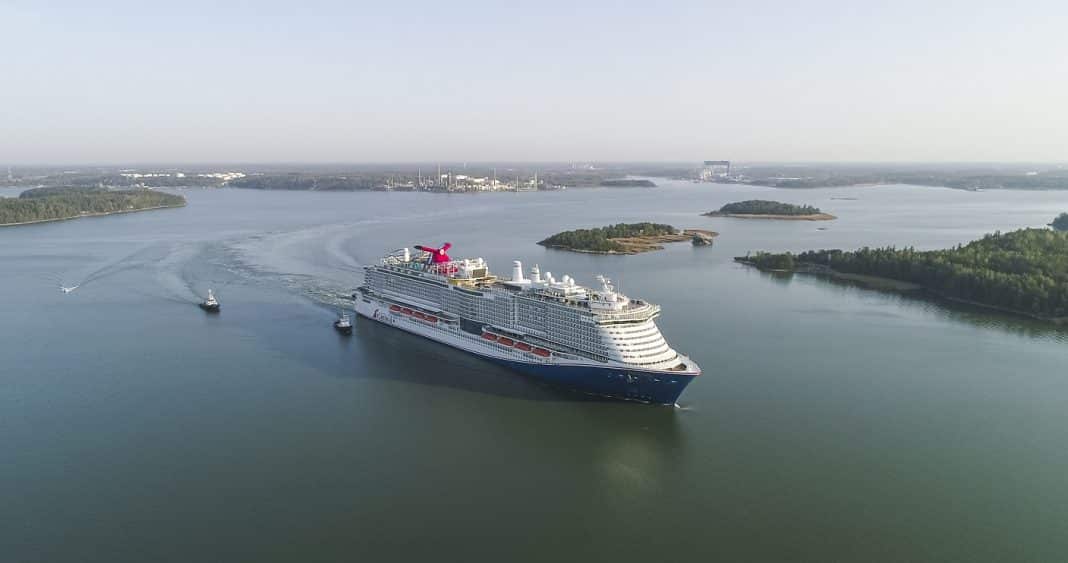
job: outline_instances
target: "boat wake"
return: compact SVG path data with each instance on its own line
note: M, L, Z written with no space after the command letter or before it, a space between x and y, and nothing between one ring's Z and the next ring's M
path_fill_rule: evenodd
M158 261L169 252L165 245L154 244L140 248L134 252L100 266L86 274L78 275L63 274L57 273L47 277L48 282L57 286L64 293L70 293L125 272L145 268L150 264ZM71 279L77 280L71 283Z
M332 309L351 308L351 295L362 280L362 264L357 252L360 233L380 222L375 219L353 223L325 225L293 231L259 234L230 243L227 247L228 263L235 269L235 274L253 282L275 284L312 302Z

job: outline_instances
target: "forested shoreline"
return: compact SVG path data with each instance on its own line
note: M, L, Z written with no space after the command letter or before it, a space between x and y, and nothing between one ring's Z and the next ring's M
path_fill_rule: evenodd
M1047 320L1068 320L1068 233L1045 229L1024 229L1007 233L996 232L968 244L944 250L918 251L913 248L863 248L853 251L831 250L806 251L798 254L761 252L736 259L763 269L820 273L839 273L869 275L916 284L942 297L1015 312Z
M144 189L132 190L110 190L103 188L58 187L47 187L26 190L16 198L0 198L0 226L4 226L70 219L78 217L137 211L159 208L184 206L186 202L184 197L157 191Z

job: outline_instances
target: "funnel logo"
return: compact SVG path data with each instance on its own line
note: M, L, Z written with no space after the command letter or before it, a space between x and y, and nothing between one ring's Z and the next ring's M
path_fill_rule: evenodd
M415 245L416 249L429 253L428 264L436 264L447 263L451 261L451 259L446 252L452 246L451 243L446 242L439 248L430 247L421 245Z

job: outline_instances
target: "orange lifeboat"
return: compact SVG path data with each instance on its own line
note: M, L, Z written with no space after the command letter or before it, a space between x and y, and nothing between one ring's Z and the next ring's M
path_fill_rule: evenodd
M511 346L515 343L514 342L513 340L507 337L500 337L498 340L499 343L506 346Z
M482 332L482 338L488 340L492 341L496 341L498 339L497 335L488 332L484 332L483 334Z
M532 347L528 344L520 341L515 343L515 348L520 350L523 351L527 352L531 351Z
M415 311L414 313L413 311L413 316L420 319L425 319L425 314L421 312L417 311Z
M393 312L397 312L401 311L401 307L397 305L390 305L389 310Z
M412 310L408 308L402 308L401 311L403 314L408 315L412 315Z
M427 315L423 318L428 322L432 323L436 323L438 321L437 317L436 317L432 315Z
M548 350L543 348L534 348L533 351L534 354L543 357L549 357L552 353Z

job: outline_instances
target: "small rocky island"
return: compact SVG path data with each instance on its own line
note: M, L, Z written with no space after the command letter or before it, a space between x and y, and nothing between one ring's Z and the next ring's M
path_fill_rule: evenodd
M623 223L598 228L573 230L557 233L537 243L546 247L571 251L600 254L634 254L663 249L663 243L690 241L696 246L707 246L718 233L712 231L696 229L688 229L680 230L670 225L645 222L628 224Z
M0 226L12 226L87 217L184 206L186 202L184 197L148 189L112 190L105 188L65 187L46 187L25 190L16 198L0 198Z
M702 215L712 217L755 218L760 219L797 220L807 220L812 221L837 219L835 216L823 212L818 208L807 205L798 205L766 200L746 200L725 205L718 210L705 213Z
M600 181L599 185L603 187L656 187L657 185L653 181L645 179L608 179Z
M853 251L831 250L807 251L799 254L756 252L734 260L765 270L813 274L856 282L872 288L926 293L949 300L1013 313L1060 324L1068 323L1068 233L1047 229L1024 229L1006 233L994 233L965 245L943 250L919 251L912 248L864 248Z

